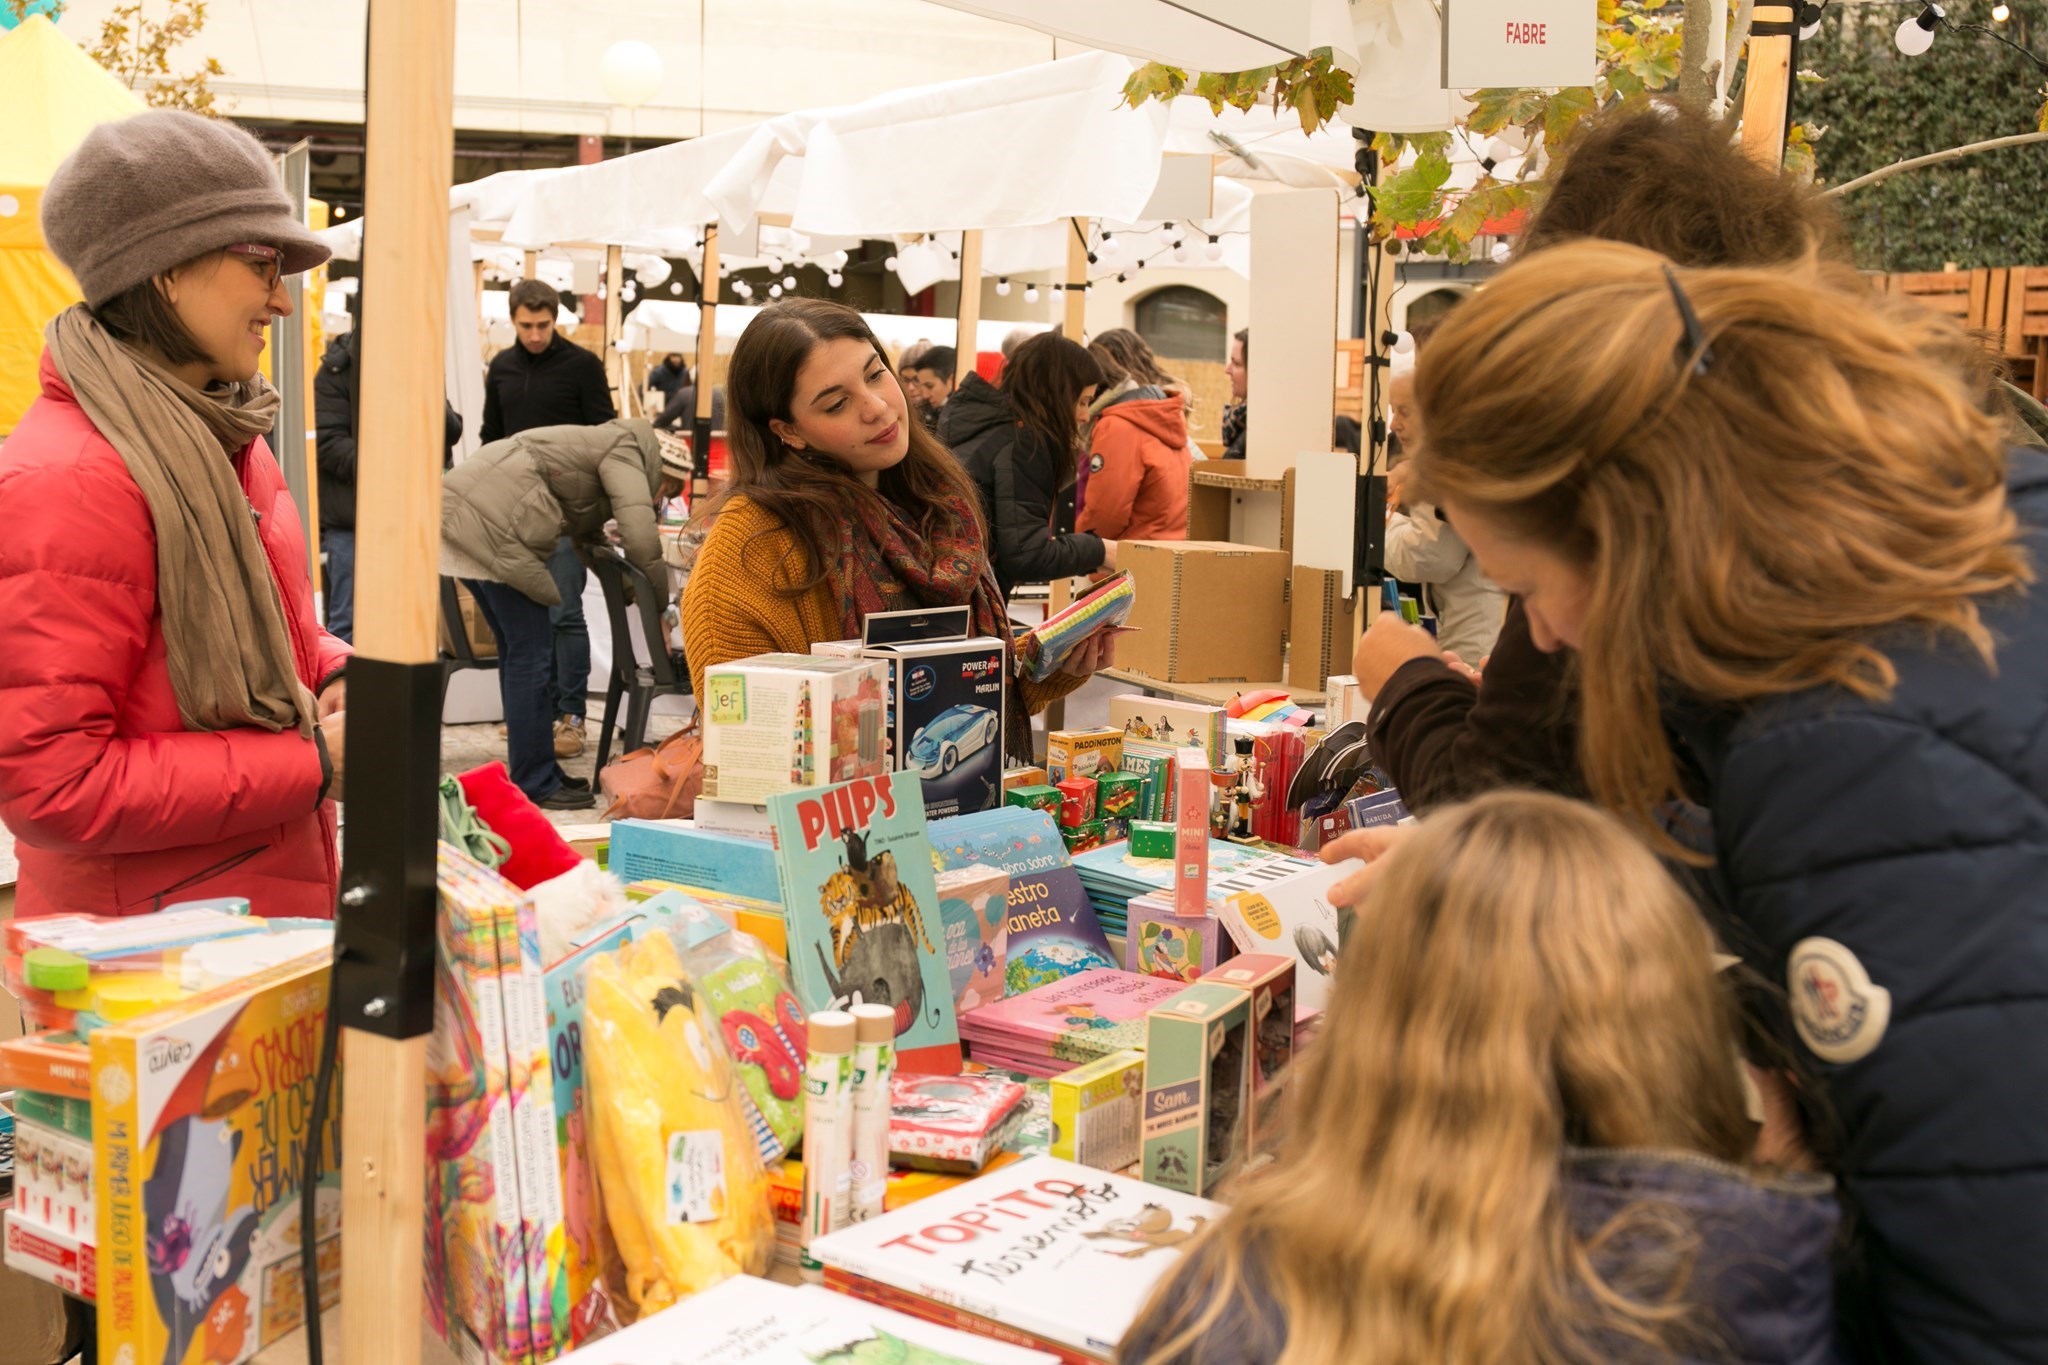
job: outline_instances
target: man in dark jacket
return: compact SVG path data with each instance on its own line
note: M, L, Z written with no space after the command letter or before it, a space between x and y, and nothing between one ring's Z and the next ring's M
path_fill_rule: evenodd
M673 397L676 391L690 382L690 374L684 356L679 353L668 353L651 370L646 381L646 387L662 395L663 403Z
M488 368L481 439L488 444L537 427L566 425L589 426L613 420L616 414L602 362L597 356L562 337L554 330L560 302L553 288L531 278L514 284L509 302L518 342L495 355ZM551 562L561 601L549 609L555 632L555 662L550 681L558 758L574 757L582 752L590 659L588 630L581 605L586 572L568 537L562 537Z
M352 642L356 488L358 452L356 436L360 407L360 368L356 351L356 330L338 334L330 344L314 379L316 446L321 551L326 563L325 609L327 630L341 639ZM446 405L444 469L463 430L463 420L450 403Z

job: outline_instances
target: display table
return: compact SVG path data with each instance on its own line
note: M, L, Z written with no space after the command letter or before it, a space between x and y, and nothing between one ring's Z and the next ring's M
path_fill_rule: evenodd
M1170 683L1132 672L1112 668L1101 670L1097 676L1128 684L1151 695L1209 705L1224 706L1240 693L1277 689L1288 692L1294 702L1303 706L1320 707L1327 703L1328 695L1323 691L1293 688L1284 682L1239 683L1235 682L1201 683Z

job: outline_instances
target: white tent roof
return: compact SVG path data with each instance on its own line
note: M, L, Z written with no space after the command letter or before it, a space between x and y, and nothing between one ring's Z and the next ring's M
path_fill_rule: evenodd
M629 351L685 350L695 345L701 309L694 303L649 300L632 308L623 319L620 346ZM898 351L918 339L941 345L956 345L958 321L951 317L880 314L863 314L864 319L880 341ZM718 304L716 319L716 350L729 355L748 324L763 311L761 306ZM1009 333L1020 329L1036 333L1050 329L1050 324L1038 322L980 321L976 338L978 351L996 351Z

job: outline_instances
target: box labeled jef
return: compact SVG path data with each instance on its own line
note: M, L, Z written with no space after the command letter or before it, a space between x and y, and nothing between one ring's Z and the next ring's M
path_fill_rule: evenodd
M1247 1150L1251 1093L1251 996L1232 987L1202 982L1148 1013L1143 1118L1143 1179L1151 1184L1200 1195L1213 1190L1239 1167Z
M881 662L800 655L764 654L708 668L700 705L704 721L704 798L757 805L782 792L881 774L887 770L884 741L884 693L888 667Z

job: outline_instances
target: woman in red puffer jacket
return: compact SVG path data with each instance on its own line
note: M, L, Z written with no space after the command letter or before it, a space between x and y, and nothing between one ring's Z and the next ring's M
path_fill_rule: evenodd
M41 392L0 453L0 718L0 816L18 839L17 915L145 913L179 900L238 894L267 916L329 916L340 875L335 837L347 647L317 623L300 518L262 433L276 420L276 393L256 374L268 323L290 311L279 277L320 263L327 250L299 225L262 147L232 124L157 111L96 129L55 175L42 202L45 236L88 300L54 319L40 368Z

